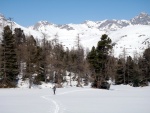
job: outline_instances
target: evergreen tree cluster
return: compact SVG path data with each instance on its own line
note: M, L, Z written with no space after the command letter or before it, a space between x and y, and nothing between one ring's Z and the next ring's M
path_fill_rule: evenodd
M109 80L115 81L115 84L129 84L135 87L148 85L148 82L150 82L150 48L145 50L142 57L138 58L133 58L129 56L126 58L114 58L112 54L111 55L112 49L111 39L105 34L101 36L101 38L96 47L93 46L90 52L88 52L86 58L85 55L84 50L80 43L80 38L78 34L77 38L75 48L70 49L66 48L61 44L60 44L58 39L58 35L56 34L54 40L46 40L46 36L47 35L43 34L42 41L34 38L33 36L25 36L23 32L20 28L16 28L13 34L8 25L4 28L2 41L0 45L0 52L1 56L0 63L1 68L0 75L0 87L17 87L18 78L21 76L23 80L29 80L29 88L31 88L33 84L41 84L41 82L48 82L57 83L58 87L62 87L62 83L66 82L65 75L66 77L66 71L70 72L69 76L71 77L71 72L75 75L72 79L77 81L77 86L80 87L81 85L81 79L85 79L84 80L86 86L89 82L92 82L92 87L99 88L109 89L110 85L106 82Z
M142 57L138 58L134 58L134 59L130 56L129 56L126 58L115 58L109 53L112 47L111 45L111 41L107 35L102 35L101 39L98 43L98 44L96 48L94 46L92 49L89 53L87 57L87 61L89 62L89 69L91 70L93 77L93 82L92 87L100 88L103 86L103 82L106 82L107 80L111 80L115 82L116 85L123 84L127 84L131 85L135 87L143 86L147 86L150 81L150 48L147 48L144 52ZM104 49L105 48L107 49Z
M0 87L16 87L17 85L17 81L20 74L23 78L23 80L29 80L29 88L31 88L32 84L41 84L41 82L50 82L57 83L59 87L61 87L61 83L65 82L64 76L66 76L66 71L77 73L77 75L78 79L81 74L83 75L84 65L84 52L82 46L78 52L78 50L73 48L70 51L68 48L64 49L63 45L58 43L59 39L58 41L57 37L50 41L46 40L46 38L44 34L42 42L36 39L32 36L25 36L23 32L19 27L14 30L14 34L12 34L12 32L9 27L10 26L6 26L4 29L3 37L1 46L0 50L1 56L1 64L0 83ZM79 64L78 59L80 59L80 63ZM79 72L78 70L80 70L80 74Z
M103 83L107 81L109 79L108 76L107 69L108 71L108 66L109 66L108 64L110 59L110 55L109 55L112 48L111 41L111 39L105 34L103 35L102 35L101 39L98 43L96 49L94 46L92 49L90 53L88 54L87 59L90 64L90 67L93 72L94 80L93 84L92 86L97 88L101 88Z
M10 86L11 87L15 87L15 86L17 82L17 76L19 73L17 61L17 56L16 52L15 39L10 28L8 27L10 26L6 26L4 29L3 39L2 41L1 48L2 46L1 59L2 57L1 66L1 87L6 87Z
M117 84L129 84L135 87L143 86L147 86L150 81L150 67L149 69L150 65L149 66L150 62L148 59L150 58L149 53L150 55L150 48L147 48L144 52L143 56L139 58L138 59L138 60L133 59L131 56L129 56L125 59L127 60L120 58L122 59L117 59L116 71L115 82Z

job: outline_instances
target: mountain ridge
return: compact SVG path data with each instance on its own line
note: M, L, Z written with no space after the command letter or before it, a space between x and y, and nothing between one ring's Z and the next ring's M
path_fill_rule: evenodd
M34 25L27 28L20 25L5 18L4 15L0 15L0 34L2 38L3 25L4 26L9 25L10 27L12 23L12 29L19 28L21 28L24 32L26 36L32 35L36 38L40 40L42 40L44 36L43 37L43 33L46 36L47 40L51 40L55 38L57 33L57 38L59 39L59 43L61 43L64 45L65 49L66 47L71 48L75 45L75 41L77 36L80 36L81 43L85 49L87 48L91 49L93 47L91 46L96 46L97 42L99 41L102 34L106 34L112 39L112 43L115 44L114 47L114 56L118 58L120 53L121 55L123 47L124 48L133 48L130 50L129 55L133 56L134 51L136 51L140 53L148 46L148 42L150 42L150 38L149 40L150 34L150 15L147 14L142 12L137 16L129 20L118 20L114 19L110 20L94 21L87 20L80 24L67 24L59 25L51 23L47 21L40 21L38 22ZM125 43L127 42L122 40L130 40L130 43ZM146 44L141 44L146 40ZM136 40L131 40L130 38L134 38ZM133 41L139 42L134 45L135 42ZM140 48L145 48L141 50L140 49ZM134 46L132 47L132 43Z
M49 23L45 25L55 25L55 27L66 26L75 25L79 25L84 24L88 26L86 27L93 28L97 28L102 31L104 30L106 31L111 30L109 31L114 31L127 26L130 25L150 25L150 15L146 13L142 12L140 14L129 20L121 19L122 20L113 19L109 20L107 19L99 21L93 21L87 20L82 23L78 24L65 24L59 25L51 23L50 24L47 20L46 22ZM40 21L38 22L34 25L33 26L29 26L28 28L33 27L35 30L37 23L40 27L40 23L42 26L46 24L42 24L45 23L45 21ZM38 30L37 28L36 30ZM71 30L73 30L72 28Z

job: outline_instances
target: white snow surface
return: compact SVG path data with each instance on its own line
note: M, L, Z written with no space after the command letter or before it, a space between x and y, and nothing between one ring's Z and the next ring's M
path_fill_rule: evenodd
M132 26L128 26L121 29L117 31L111 32L109 35L109 36L112 40L112 43L116 43L114 47L113 46L114 52L114 56L116 57L120 57L118 56L123 54L123 50L125 47L126 55L127 56L131 55L130 56L134 57L135 54L138 53L138 56L141 56L144 50L150 46L150 26L144 25L130 25Z
M50 88L45 88L41 89L37 88L29 89L25 88L7 89L0 89L0 113L150 113L150 87L140 87L136 88L126 85L118 85L120 86L111 85L110 90L94 89L87 87L79 88L75 87L57 88L56 91L56 95L54 95L52 89Z

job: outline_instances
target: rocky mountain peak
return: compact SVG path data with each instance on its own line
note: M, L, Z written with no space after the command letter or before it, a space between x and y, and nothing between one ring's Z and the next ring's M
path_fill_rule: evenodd
M137 16L143 17L147 17L150 16L150 15L146 14L148 13L142 12Z
M139 15L130 20L131 22L131 24L135 25L139 24L144 25L150 25L150 15L144 12L141 12Z
M55 24L50 23L47 21L38 21L36 24L30 27L29 28L33 27L32 28L32 29L37 30L39 30L39 28L48 26L53 25Z
M39 24L44 25L48 25L51 24L47 21L40 21L36 23Z

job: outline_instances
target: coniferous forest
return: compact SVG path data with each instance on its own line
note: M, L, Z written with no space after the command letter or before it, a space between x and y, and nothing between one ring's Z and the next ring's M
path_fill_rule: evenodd
M35 39L32 35L30 36L25 36L23 30L16 28L13 32L8 25L4 29L2 39L0 46L0 88L16 87L19 79L18 75L22 75L23 81L28 79L30 84L29 87L30 89L33 83L39 85L43 82L48 83L48 82L57 83L58 87L62 87L62 84L66 81L64 76L66 76L66 71L70 73L70 77L72 72L77 76L73 79L77 81L77 87L81 87L81 80L84 80L84 84L87 85L92 82L91 87L109 89L110 85L107 81L109 80L113 81L115 85L124 84L128 84L134 87L147 86L150 81L150 49L149 47L144 51L142 57L136 57L135 55L133 59L131 56L124 56L119 58L115 58L112 53L113 45L110 38L105 34L101 36L99 41L96 47L93 46L91 50L87 52L83 48L80 43L80 38L78 35L73 49L64 48L62 44L59 43L57 34L53 40L47 40L44 34L43 35L42 40Z

